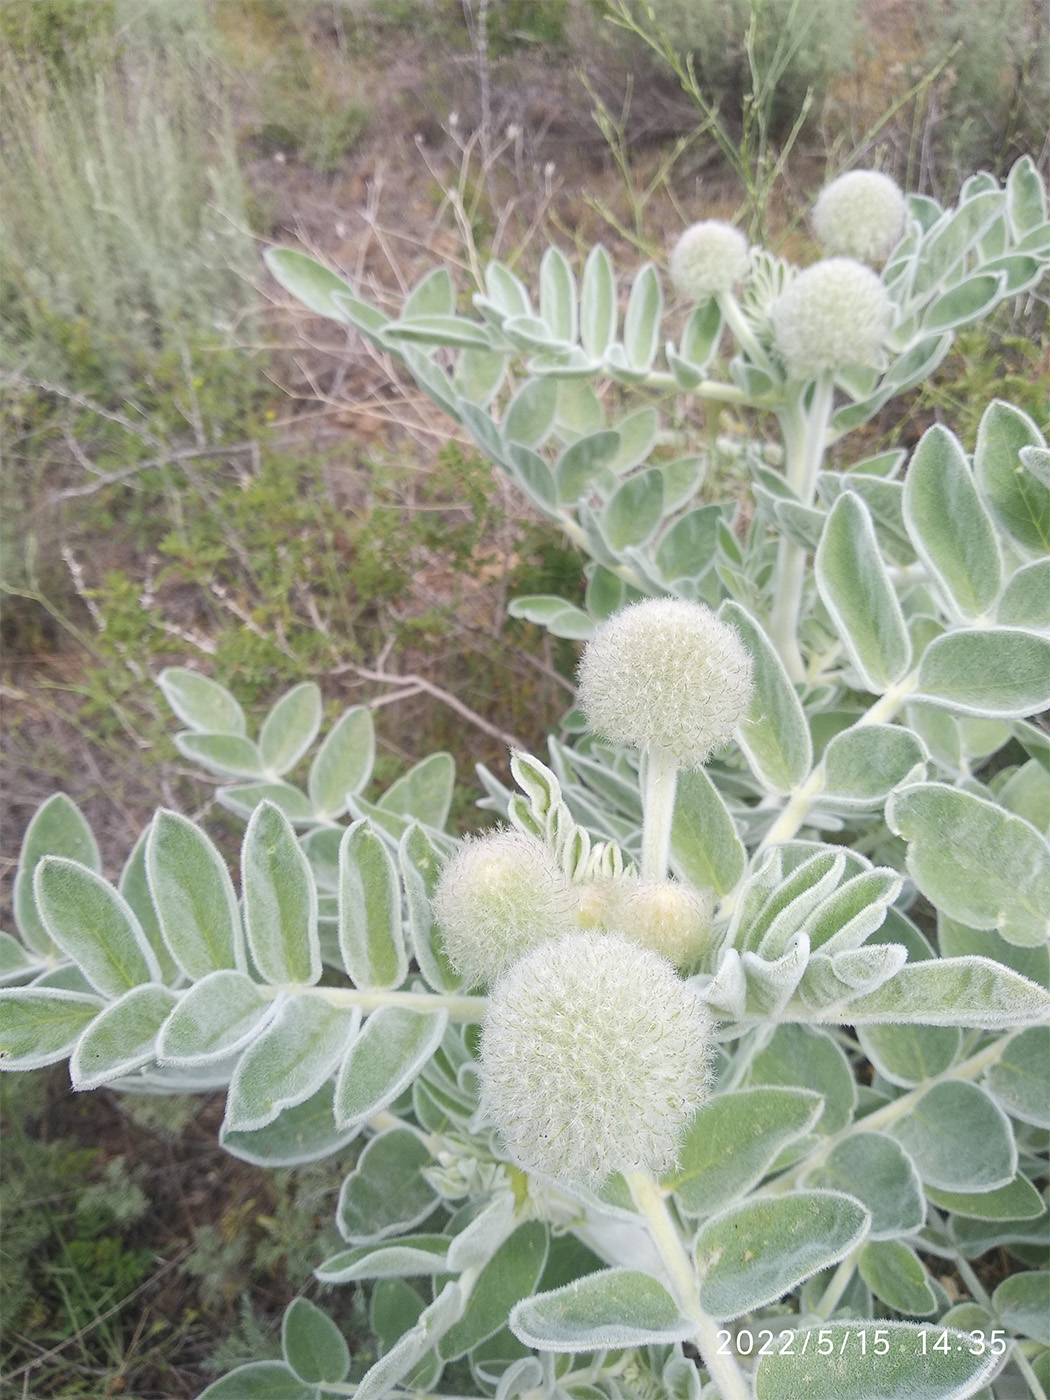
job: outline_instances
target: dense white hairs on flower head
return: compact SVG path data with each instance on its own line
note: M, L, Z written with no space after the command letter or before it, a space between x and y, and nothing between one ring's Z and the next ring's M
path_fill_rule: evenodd
M490 983L526 951L573 928L573 901L568 881L545 846L534 838L510 829L466 840L443 869L431 903L449 960L471 986Z
M874 263L882 263L899 240L905 226L907 207L903 193L890 177L879 172L858 170L840 176L825 186L817 200L812 217L815 233L826 251L835 255L843 255Z
M773 306L772 313L775 346L793 377L806 379L846 366L880 366L883 347L893 323L893 306L884 284L870 268L852 258L832 258L818 262L797 275Z
M713 749L727 742L748 708L752 694L751 659L737 632L700 603L667 598L641 601L619 611L600 626L583 652L578 673L578 700L592 728L605 738L640 748L656 746L669 752L680 765L694 767L703 764Z
M706 950L710 940L712 901L709 893L699 891L675 881L645 881L621 880L617 883L617 898L609 914L611 927L632 940L659 953L677 966L688 967Z
M723 221L711 220L690 225L679 237L670 256L669 272L673 284L682 295L696 302L702 302L719 292L725 292L746 278L750 269L750 253L746 237L732 225Z
M679 978L664 958L618 935L583 931L540 946L517 963L492 989L481 1041L481 1101L514 1157L527 1169L566 1181L598 1183L613 1171L647 1170L659 1174L673 1165L682 1131L707 1096L712 1023L700 994Z

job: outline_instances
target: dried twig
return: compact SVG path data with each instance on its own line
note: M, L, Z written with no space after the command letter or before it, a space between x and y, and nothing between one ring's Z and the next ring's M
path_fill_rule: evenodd
M407 698L412 694L423 692L442 702L466 719L476 727L509 748L523 750L528 747L519 738L491 723L449 692L423 677L415 675L389 675L382 671L375 671L347 662L333 669L329 674L334 676L351 673L362 679L377 683L411 688L396 697Z

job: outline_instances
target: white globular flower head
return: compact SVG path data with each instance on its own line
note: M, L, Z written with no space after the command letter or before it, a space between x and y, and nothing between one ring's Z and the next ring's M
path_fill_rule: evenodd
M851 258L833 258L818 262L797 275L771 309L775 346L793 378L806 379L847 366L880 367L883 357L883 345L893 325L893 306L884 283L870 268Z
M616 934L578 932L544 944L520 960L492 989L481 1041L481 1101L514 1158L527 1170L570 1183L597 1184L613 1171L647 1170L659 1175L674 1165L682 1132L707 1095L712 1023L704 1001L660 955Z
M610 617L597 630L584 651L578 671L578 700L592 728L604 738L642 749L664 749L682 766L699 767L715 748L727 742L751 703L751 657L736 631L701 603L669 598L635 602Z
M746 237L731 224L716 219L692 224L680 236L671 252L669 270L672 283L681 294L695 302L703 302L719 292L728 292L735 285L746 279L750 269L750 251Z
M546 847L535 838L514 830L505 830L466 840L442 870L431 904L442 935L444 948L450 962L472 987L492 982L524 952L574 927L571 887Z
M875 171L858 170L841 175L824 188L817 200L812 217L815 232L824 249L832 255L844 255L872 263L882 263L898 242L905 226L907 208L903 192L889 176Z

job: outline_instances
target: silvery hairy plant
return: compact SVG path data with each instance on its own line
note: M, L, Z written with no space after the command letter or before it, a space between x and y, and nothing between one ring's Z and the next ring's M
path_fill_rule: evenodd
M693 226L671 252L676 339L666 338L662 281L652 265L635 274L622 315L610 258L595 247L581 277L555 247L542 258L538 302L509 268L493 262L467 309L442 268L428 274L393 319L301 252L272 251L270 269L306 306L357 331L402 365L505 475L589 554L585 607L551 596L517 599L511 611L584 643L577 706L544 756L512 755L513 791L484 769L485 805L502 824L462 840L447 831L454 765L437 753L370 799L375 736L368 708L347 710L293 783L321 729L321 691L303 683L278 700L254 738L234 696L183 667L161 674L182 754L221 779L219 802L246 819L238 893L225 862L199 825L159 811L112 885L82 815L63 794L47 801L26 833L13 895L20 940L4 936L0 1055L12 1070L68 1060L73 1085L151 1093L228 1088L222 1144L247 1162L285 1166L341 1154L350 1160L335 1212L346 1248L318 1265L319 1281L367 1288L374 1339L356 1354L321 1307L300 1297L283 1319L283 1360L251 1362L208 1388L209 1400L458 1395L514 1400L850 1400L1045 1395L1049 1385L1047 1160L1050 1041L1050 738L1035 718L1050 705L1050 449L1030 416L1002 401L987 407L972 457L947 428L833 470L827 453L942 362L955 331L1044 279L1050 259L1046 194L1032 161L1021 160L1004 184L974 176L947 210L861 171L828 185L812 220L828 255L801 271L716 220ZM701 399L780 426L778 443L740 435L700 448L690 408ZM750 477L747 503L698 504L701 480L728 463Z

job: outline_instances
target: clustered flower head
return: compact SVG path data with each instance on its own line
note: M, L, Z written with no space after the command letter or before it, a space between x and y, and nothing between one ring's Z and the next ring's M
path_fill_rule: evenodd
M613 1171L648 1170L659 1175L674 1164L682 1131L707 1096L712 1023L702 998L658 954L614 933L578 932L541 945L519 961L492 989L481 1041L481 1104L497 1125L508 1148L523 1168L570 1182L597 1184Z
M710 892L698 890L674 880L654 881L606 877L598 877L575 886L578 924L583 928L600 928L617 933L662 955L679 968L691 967L709 946L713 901Z
M883 345L893 325L893 306L884 284L871 269L851 258L840 257L821 261L799 273L772 307L774 344L793 378L808 379L827 371L852 366L878 367L882 360Z
M696 302L702 302L720 292L726 292L747 277L750 267L750 252L746 237L731 224L716 219L690 225L680 236L671 253L669 268L672 283L682 295Z
M812 215L814 231L828 253L847 256L874 263L882 263L898 242L904 229L907 211L904 195L891 177L878 172L859 170L844 174L827 185L818 198Z
M634 603L616 613L599 627L583 653L578 672L578 700L592 728L605 738L642 749L663 748L682 766L700 767L714 749L727 742L750 704L752 661L737 632L702 604L667 597Z
M568 881L545 846L535 838L511 829L467 840L444 867L431 902L449 960L471 987L492 982L524 953L574 927L572 895Z

